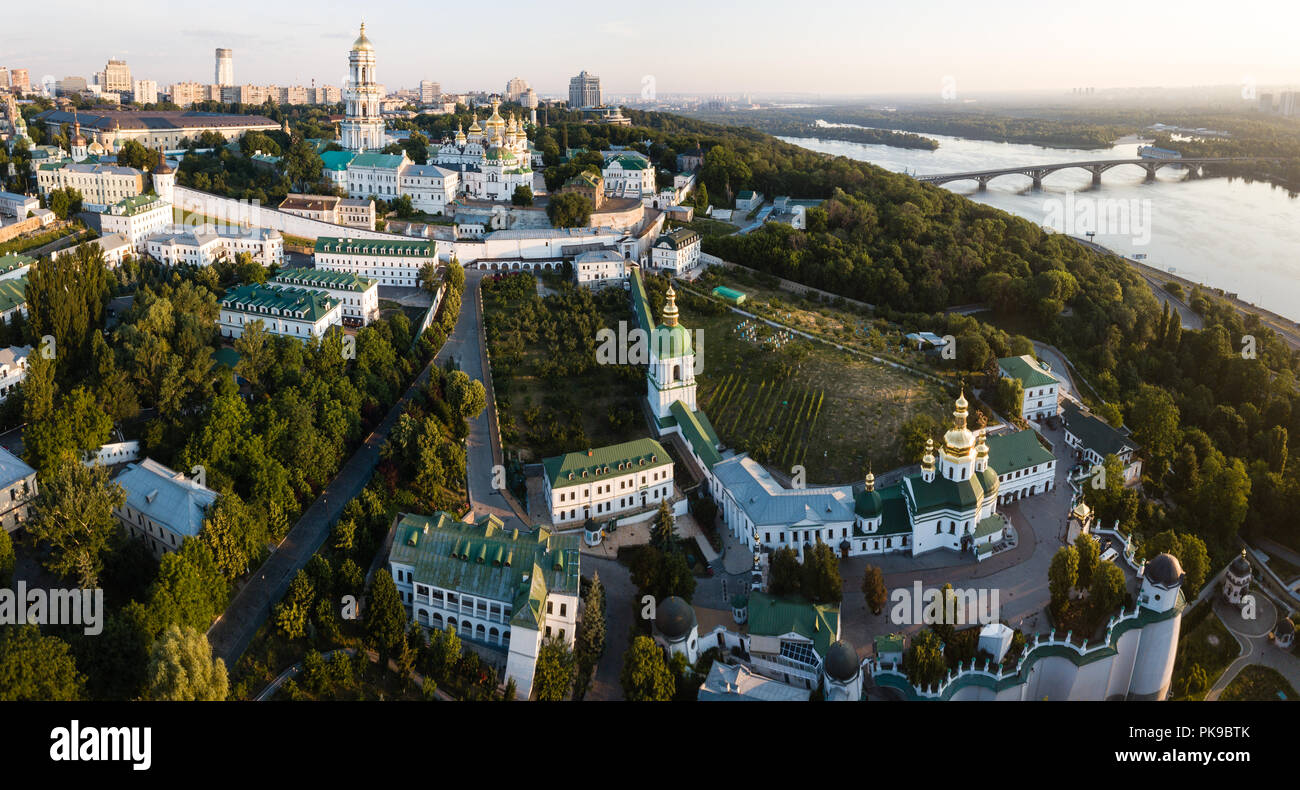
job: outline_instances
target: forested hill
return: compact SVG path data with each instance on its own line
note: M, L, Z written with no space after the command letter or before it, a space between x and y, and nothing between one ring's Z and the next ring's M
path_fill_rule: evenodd
M1067 237L1046 232L1031 222L866 163L811 152L752 129L721 126L669 114L632 111L632 128L571 124L543 129L536 143L549 157L559 137L594 152L615 144L635 146L671 173L678 153L699 148L707 151L699 179L712 204L731 206L740 190L826 201L809 212L806 232L773 223L746 235L705 235L705 250L755 269L877 305L880 316L956 337L963 377L979 376L997 356L1009 354L1006 327L1063 349L1089 382L1088 400L1112 425L1126 425L1144 448L1144 498L1119 484L1086 494L1102 522L1133 530L1151 547L1192 546L1196 537L1217 565L1235 555L1238 531L1266 534L1300 550L1300 461L1287 436L1300 433L1300 356L1253 317L1246 318L1212 295L1194 291L1187 300L1206 320L1205 331L1182 331L1176 318L1163 312L1147 284L1122 259L1093 252ZM947 307L972 302L987 302L993 310L976 317L941 313ZM1198 550L1185 547L1180 558L1188 565Z

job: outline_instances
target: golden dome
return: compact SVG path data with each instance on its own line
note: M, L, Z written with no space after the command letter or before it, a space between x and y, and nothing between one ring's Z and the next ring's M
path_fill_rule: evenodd
M363 21L360 26L360 33L356 40L353 42L352 51L373 51L373 45L365 34L365 24Z
M923 468L928 470L933 468L935 460L935 457L933 453L934 445L933 439L928 438L926 445L926 452L922 459Z
M865 491L874 491L875 477L872 471L868 471L868 472L865 478Z
M473 118L472 125L468 131L471 133L481 133L482 129L479 125L476 112Z
M975 445L975 436L967 427L967 411L968 403L964 396L964 389L956 401L954 413L954 428L946 433L944 437L945 452L952 455L964 455Z

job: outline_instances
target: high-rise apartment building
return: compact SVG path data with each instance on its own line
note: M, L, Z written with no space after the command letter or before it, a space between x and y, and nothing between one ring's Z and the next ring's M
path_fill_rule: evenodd
M98 84L102 91L122 94L132 92L134 87L129 66L124 60L110 59L107 63L105 70L98 74Z
M423 79L420 83L420 103L425 105L437 103L440 99L441 95L441 88L440 83Z
M157 82L153 80L138 80L134 82L133 93L133 100L138 103L143 104L150 104L158 102L158 89Z
M233 51L228 48L217 48L215 51L215 68L214 81L216 85L223 86L234 86L233 61Z
M569 93L569 108L576 109L601 106L601 95L600 80L598 76L592 75L584 70L570 80Z
M528 82L521 78L516 77L508 81L505 92L506 100L512 102L518 102L521 98L530 88Z
M25 93L30 91L30 81L28 69L13 69L10 76L11 82L11 87L14 92Z

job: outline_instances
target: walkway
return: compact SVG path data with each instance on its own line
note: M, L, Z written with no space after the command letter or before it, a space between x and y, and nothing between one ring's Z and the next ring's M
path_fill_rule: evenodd
M1268 637L1278 617L1278 609L1267 597L1256 594L1257 617L1253 620L1243 620L1238 610L1219 597L1213 601L1214 612L1241 646L1241 655L1227 667L1205 696L1206 701L1216 701L1232 680L1248 665L1260 665L1270 667L1284 676L1293 687L1300 689L1300 658L1288 651L1277 648Z
M481 282L487 272L467 268L465 289L460 313L452 333L434 360L441 367L450 359L472 379L480 380L484 385L487 397L487 407L478 417L470 420L466 448L469 503L475 516L490 514L498 516L508 528L527 529L530 525L527 513L514 499L493 487L493 468L504 463L497 426L497 416L483 324Z

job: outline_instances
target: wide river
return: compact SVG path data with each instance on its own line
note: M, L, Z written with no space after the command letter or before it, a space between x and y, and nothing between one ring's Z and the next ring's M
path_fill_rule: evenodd
M1300 322L1300 200L1265 183L1222 178L1186 180L1186 169L1162 167L1155 183L1144 183L1145 171L1136 165L1121 165L1104 172L1100 188L1091 188L1091 172L1081 169L1062 170L1045 177L1040 191L1032 191L1029 176L1009 175L993 178L982 193L974 181L950 182L945 188L1059 231L1083 237L1092 229L1095 242L1163 270L1234 293L1243 299ZM941 144L933 151L808 138L781 138L807 149L869 162L886 169L916 175L965 172L1035 164L1137 157L1138 142L1121 142L1106 150L1055 149L1031 145L988 142L926 133Z

